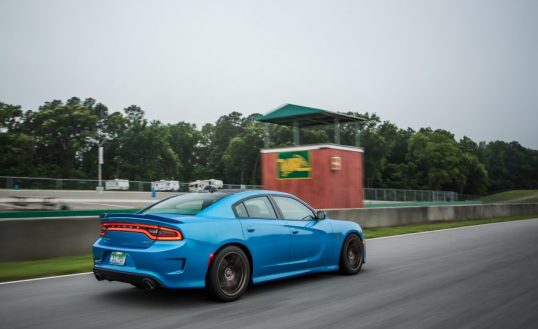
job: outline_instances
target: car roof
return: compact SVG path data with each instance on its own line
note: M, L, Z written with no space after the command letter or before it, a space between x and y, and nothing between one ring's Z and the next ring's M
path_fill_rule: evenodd
M248 197L262 195L290 195L290 194L278 191L266 190L238 190L230 191L227 190L223 191L213 192L218 193L227 194L221 199L216 202L212 205L204 209L197 214L197 216L204 217L234 218L236 217L232 209L232 205L241 200Z

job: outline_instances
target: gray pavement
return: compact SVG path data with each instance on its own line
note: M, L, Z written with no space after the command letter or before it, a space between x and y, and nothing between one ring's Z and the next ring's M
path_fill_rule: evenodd
M66 205L71 210L115 209L119 210L124 209L143 208L165 198L175 195L185 193L183 192L157 192L156 197L152 197L150 192L120 191L105 191L99 194L95 191L83 190L24 190L0 189L0 211L12 211L39 210L43 208L41 204L43 198L50 197L55 198L54 201L58 204L57 209L61 205ZM26 197L30 204L23 206L17 206L12 203L16 199L12 197ZM393 201L388 202L382 201L375 201L367 200L365 204L398 203Z
M95 191L73 190L22 190L0 189L0 211L5 210L18 210L23 211L28 209L33 210L40 208L40 203L44 198L49 197L55 198L54 202L66 205L72 210L107 209L122 209L143 208L162 199L182 193L168 192L157 192L156 197L152 197L150 192L116 191L105 191L99 194ZM12 202L16 199L12 197L25 197L29 204L27 206L21 207L14 206Z
M252 287L238 302L223 304L208 300L202 291L161 291L149 294L125 284L110 282L97 282L91 275L0 285L0 328L264 328L538 328L538 219L477 226L460 229L371 240L367 243L369 254L369 261L358 276L342 276L332 273L275 282Z

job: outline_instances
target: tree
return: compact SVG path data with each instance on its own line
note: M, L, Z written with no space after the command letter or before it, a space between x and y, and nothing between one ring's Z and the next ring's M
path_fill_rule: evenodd
M443 130L437 130L433 131L430 128L422 129L410 139L408 149L408 161L415 163L417 170L416 174L419 183L423 189L440 190L449 186L458 185L462 178L462 174L459 170L458 166L459 162L459 151L458 146L452 134Z
M174 179L179 176L181 168L181 164L177 155L173 150L169 142L169 137L166 131L160 122L156 121L149 123L145 120L134 120L121 137L121 147L119 153L121 160L120 169L122 177L134 180L151 181L165 179Z
M379 132L389 144L388 147L389 148L384 169L382 173L383 181L381 187L404 189L416 189L420 188L416 175L417 168L415 163L408 161L407 155L408 151L409 140L415 133L414 129L409 128L405 130L399 129L392 123L386 121L379 127Z
M245 128L241 135L231 139L227 148L223 155L222 160L224 165L226 182L242 184L259 184L260 180L260 170L259 166L260 160L260 154L259 150L263 147L263 138L264 130L262 124L255 122L250 122Z
M231 113L220 117L215 124L212 133L210 143L210 152L208 157L206 160L208 164L206 168L207 171L213 178L218 177L224 177L225 173L224 165L222 162L222 157L229 144L231 139L239 135L243 130L243 121L242 114L237 112L233 112Z
M11 105L4 103L0 102L0 132L13 132L20 128L20 125L23 120L23 112L20 106Z
M201 135L194 124L184 122L180 122L176 124L166 126L168 138L168 141L172 150L176 154L182 165L181 169L180 169L178 178L187 182L195 179L192 175L198 162L198 157L197 147L199 144L201 139Z
M11 175L20 176L31 174L32 170L34 142L33 138L23 132L22 127L24 116L20 106L11 105L0 102L0 167L3 175Z
M144 118L145 113L144 112L141 108L135 105L132 105L124 109L124 111L127 117L130 121L142 121Z
M26 118L24 128L30 136L34 136L36 145L35 155L35 174L53 177L83 177L84 173L78 170L82 152L88 149L91 142L87 140L95 135L96 125L96 116L76 98L71 98L64 104L60 101L47 102L35 112L30 112Z
M187 181L196 179L219 178L228 183L260 184L259 150L263 147L264 125L257 122L258 113L245 116L235 111L221 117L213 124L208 122L199 129L193 124L182 122L165 125L157 121L148 122L142 109L134 104L121 111L111 112L105 105L92 98L73 97L64 102L56 100L46 102L35 111L23 111L21 107L0 102L0 167L5 175L78 178L95 178L97 174L97 145L103 145L106 159L103 169L103 178L124 178L135 180L177 179ZM367 187L377 187L411 189L445 189L470 194L482 194L493 191L520 188L538 188L538 151L526 148L515 142L496 141L478 144L465 136L457 143L452 133L444 130L421 129L417 132L409 128L401 129L391 122L381 120L376 114L346 113L364 117L364 122L340 125L341 144L354 145L358 136L364 149L365 182ZM326 125L301 129L301 144L333 142L334 125ZM271 140L271 147L288 146L293 144L293 131L291 127L268 124Z
M491 179L491 186L490 190L495 191L519 188L523 189L534 188L538 187L538 172L537 151L525 148L516 142L507 143L502 141L495 141L487 144L485 151L486 165L486 169Z

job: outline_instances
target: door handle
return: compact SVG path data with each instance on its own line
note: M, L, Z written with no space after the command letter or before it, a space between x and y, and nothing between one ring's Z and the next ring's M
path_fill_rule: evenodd
M248 226L247 229L248 232L254 232L255 230L255 228L251 226Z
M292 234L297 234L299 231L300 230L292 230Z

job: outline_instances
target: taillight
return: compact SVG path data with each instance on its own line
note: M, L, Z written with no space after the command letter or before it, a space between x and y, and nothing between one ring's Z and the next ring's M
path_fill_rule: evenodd
M159 226L142 224L110 222L108 223L100 223L100 236L104 236L108 231L129 232L140 233L144 234L149 238L153 240L164 240L168 241L181 240L184 238L179 230Z

